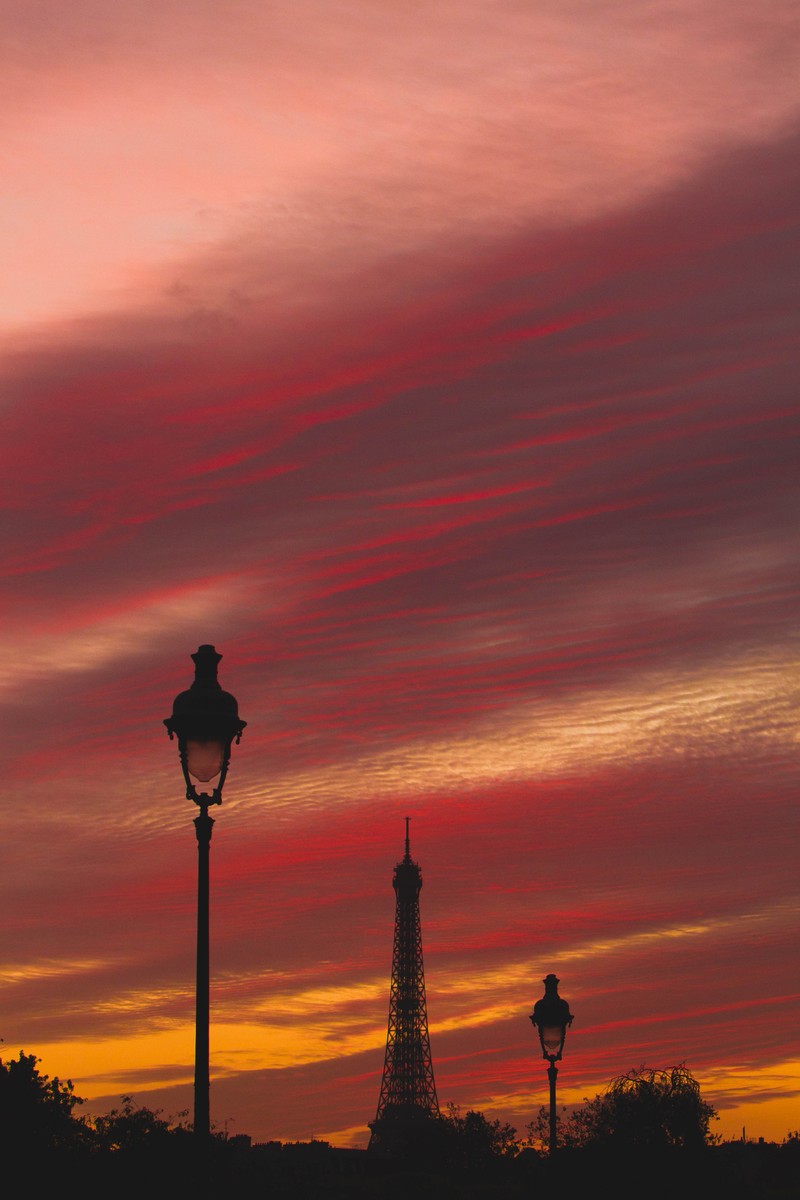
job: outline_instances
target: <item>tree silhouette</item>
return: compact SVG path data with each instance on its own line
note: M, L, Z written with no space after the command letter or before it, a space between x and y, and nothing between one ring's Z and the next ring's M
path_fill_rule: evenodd
M446 1114L439 1118L443 1134L446 1158L454 1167L469 1172L479 1172L501 1159L512 1159L520 1150L517 1132L510 1124L488 1119L481 1111L468 1110L463 1116L460 1106L450 1103L447 1107Z
M162 1151L177 1139L184 1140L191 1135L189 1129L183 1124L174 1124L171 1118L164 1118L160 1110L153 1110L137 1105L130 1096L122 1096L122 1106L94 1119L93 1125L97 1147L116 1153L149 1153Z
M683 1064L666 1069L636 1068L614 1079L601 1094L559 1119L559 1144L567 1148L616 1150L630 1152L641 1150L699 1149L718 1140L710 1131L710 1122L718 1118L715 1109L702 1099L699 1084ZM528 1127L534 1142L540 1144L546 1141L548 1114L543 1108L534 1122Z
M5 1062L0 1058L0 1137L7 1148L15 1151L36 1152L69 1149L85 1144L90 1132L85 1121L72 1115L74 1108L85 1101L75 1095L72 1082L49 1077L38 1070L39 1059L20 1050L18 1058Z

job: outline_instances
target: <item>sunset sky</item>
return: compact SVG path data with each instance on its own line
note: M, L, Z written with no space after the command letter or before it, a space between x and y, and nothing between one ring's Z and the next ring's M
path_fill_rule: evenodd
M176 752L162 726L203 642L221 651L220 678L248 724L230 771L212 842L212 1120L233 1135L365 1146L378 1098L386 1032L394 905L391 881L410 815L412 853L424 873L421 905L431 1042L438 1097L524 1126L547 1099L546 1072L528 1016L552 970L575 1015L559 1076L559 1097L576 1103L631 1067L687 1065L722 1116L715 1133L780 1139L800 1126L800 752L798 698L800 14L795 0L292 0L71 0L3 0L0 347L4 611L0 683L6 763L0 955L1 1053L32 1052L102 1113L127 1094L170 1115L192 1107L196 845Z

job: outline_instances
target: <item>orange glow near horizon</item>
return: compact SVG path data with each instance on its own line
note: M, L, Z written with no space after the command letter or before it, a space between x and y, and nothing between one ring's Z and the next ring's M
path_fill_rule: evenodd
M62 1079L71 1078L89 1113L101 1113L118 1104L126 1093L174 1117L181 1107L189 1107L193 1076L192 1051L194 1026L186 1023L161 1033L112 1041L49 1044L36 1048L43 1072ZM726 1142L743 1136L779 1143L796 1130L797 1082L800 1077L800 1062L792 1060L746 1071L731 1065L696 1074L704 1098L716 1108L718 1117L710 1131ZM213 1026L212 1079L218 1082L243 1071L274 1071L320 1061L340 1061L342 1072L348 1072L347 1052L369 1051L377 1064L382 1060L384 1031L338 1046L336 1054L326 1053L324 1039L314 1048L316 1034L306 1028L274 1040L274 1034L259 1025L223 1024ZM459 1095L460 1106L477 1108L491 1118L510 1122L524 1139L527 1125L547 1101L545 1067L532 1051L529 1065L529 1085L505 1092L497 1087L491 1094ZM367 1109L363 1122L348 1128L317 1129L303 1134L303 1117L290 1111L284 1116L284 1127L264 1129L256 1122L244 1130L257 1140L301 1140L312 1135L340 1146L365 1146L369 1136L367 1121L375 1115ZM604 1090L607 1079L572 1080L573 1072L581 1070L577 1062L566 1061L559 1072L559 1102L572 1109ZM280 1074L263 1085L280 1104ZM444 1107L452 1098L439 1084L440 1104ZM71 1069L75 1062L80 1062L83 1078ZM772 1093L788 1089L785 1098Z

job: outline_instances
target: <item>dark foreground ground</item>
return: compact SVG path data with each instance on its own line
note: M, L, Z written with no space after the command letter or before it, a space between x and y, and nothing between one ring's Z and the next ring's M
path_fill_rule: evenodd
M528 1150L513 1159L469 1164L385 1162L364 1151L335 1149L323 1143L249 1145L236 1139L214 1142L206 1159L200 1163L190 1141L165 1151L87 1155L67 1154L27 1163L28 1195L122 1196L135 1195L151 1200L166 1197L262 1197L266 1200L317 1200L532 1200L586 1200L599 1194L619 1200L800 1200L800 1143L727 1143L696 1153L606 1155L587 1152L561 1152L551 1161Z

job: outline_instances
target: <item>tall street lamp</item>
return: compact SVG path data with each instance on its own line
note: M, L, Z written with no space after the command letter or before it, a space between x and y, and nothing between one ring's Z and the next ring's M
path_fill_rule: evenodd
M543 1056L548 1062L548 1076L550 1087L550 1108L549 1151L551 1155L555 1152L557 1139L556 1106L556 1085L557 1071L556 1062L561 1059L567 1030L574 1018L570 1012L568 1003L557 994L559 981L555 974L549 973L544 980L545 995L535 1003L530 1019L538 1031Z
M200 812L194 820L198 846L198 902L197 925L195 1075L194 1090L194 1136L205 1145L210 1138L209 1073L209 853L213 823L208 811L210 806L222 804L222 791L229 765L232 742L238 743L246 723L238 717L238 704L233 695L222 690L217 678L217 666L222 656L210 645L201 645L192 656L195 666L195 678L192 686L174 699L172 716L163 721L171 738L177 737L187 797L199 806ZM209 784L216 780L210 793L197 791L197 784Z

